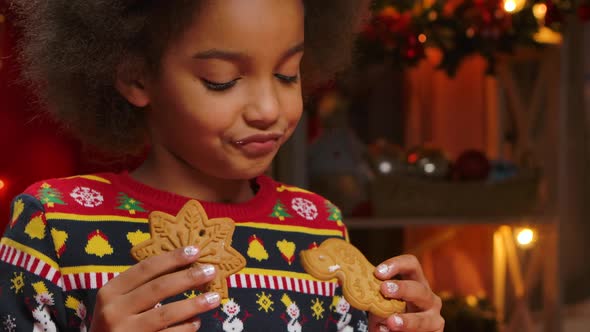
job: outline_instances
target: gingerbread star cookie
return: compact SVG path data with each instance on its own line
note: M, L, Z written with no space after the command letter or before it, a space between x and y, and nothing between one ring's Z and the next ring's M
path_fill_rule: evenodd
M139 261L155 255L192 245L200 249L200 256L197 262L192 265L196 266L200 264L211 264L215 266L217 271L216 278L206 285L206 291L218 292L223 299L228 297L226 278L244 268L246 264L245 258L237 251L231 247L232 237L235 228L234 221L229 218L221 218L209 219L201 204L195 200L190 200L184 205L176 216L157 211L150 213L149 219L151 238L133 247L130 252L134 258Z
M336 238L331 238L322 242L319 247L301 251L301 262L305 271L314 277L323 280L330 280L336 277L341 283L345 299L355 308L368 311L381 317L387 317L395 313L403 313L405 309L405 302L386 298L379 292L382 281L373 275L374 267L357 248L344 240Z

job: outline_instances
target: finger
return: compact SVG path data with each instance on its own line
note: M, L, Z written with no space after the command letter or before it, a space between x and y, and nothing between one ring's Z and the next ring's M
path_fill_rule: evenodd
M162 332L190 332L197 331L201 328L201 323L199 319L195 320L196 321L181 324L173 327L162 330Z
M160 307L151 309L136 316L136 325L140 331L159 331L192 318L199 314L206 312L219 306L220 304L220 295L214 292L210 292L188 299L171 303ZM179 326L185 326L188 325L184 323Z
M444 326L444 319L438 314L433 311L425 311L427 312L396 314L391 316L385 321L388 329L392 331L419 332L443 332Z
M385 325L379 325L378 328L379 332L390 332L391 330Z
M397 275L401 275L405 279L415 280L428 286L428 282L425 277L420 263L416 257L412 255L402 255L389 259L377 266L374 273L380 280L389 280Z
M196 261L199 255L199 249L192 246L181 248L155 256L146 259L136 264L107 283L101 290L104 295L119 295L127 293L153 279L170 272L175 271Z
M440 298L435 294L428 287L421 283L413 280L390 280L382 283L380 290L384 297L402 300L413 304L413 307L417 307L426 310L434 309L439 311L442 305Z
M387 324L386 319L369 314L369 327L370 325L369 331L388 332L393 331L389 329L389 327L385 324Z
M197 267L193 267L161 276L154 280L152 280L121 297L118 303L119 307L131 313L138 313L154 307L158 302L181 293L187 290L196 288L212 280L216 274L215 267L209 264L204 264Z

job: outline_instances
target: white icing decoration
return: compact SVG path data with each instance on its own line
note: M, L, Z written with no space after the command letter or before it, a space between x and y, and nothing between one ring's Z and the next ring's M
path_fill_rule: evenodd
M333 265L328 268L329 272L333 272L340 269L341 267L337 264L335 265Z

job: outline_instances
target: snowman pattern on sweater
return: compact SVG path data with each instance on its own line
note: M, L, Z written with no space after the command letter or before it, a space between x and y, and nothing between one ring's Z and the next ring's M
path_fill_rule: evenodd
M284 294L281 299L286 308L286 313L288 317L283 316L283 318L287 323L287 332L302 332L302 327L305 322L305 317L301 317L301 311L297 304L291 300L291 298L286 294Z
M228 299L223 301L222 302L222 310L227 316L223 322L222 327L224 332L242 332L244 329L244 325L242 320L238 316L241 310L239 305L232 299Z
M54 305L54 299L53 294L49 292L46 286L42 281L33 284L32 286L37 294L34 296L37 306L32 310L32 315L36 322L34 323L33 328L33 332L56 332L57 328L55 322L52 320L50 312L50 307Z
M354 332L353 327L349 325L351 321L352 317L350 313L349 314L350 309L350 305L344 297L336 296L334 298L334 311L340 316L337 322L337 332Z

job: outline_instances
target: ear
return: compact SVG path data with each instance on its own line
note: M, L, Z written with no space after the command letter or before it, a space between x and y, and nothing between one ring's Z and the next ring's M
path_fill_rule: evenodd
M118 91L128 102L137 107L142 108L148 106L150 103L150 98L146 86L146 79L143 70L132 69L130 64L126 63L122 63L117 68L115 86Z

